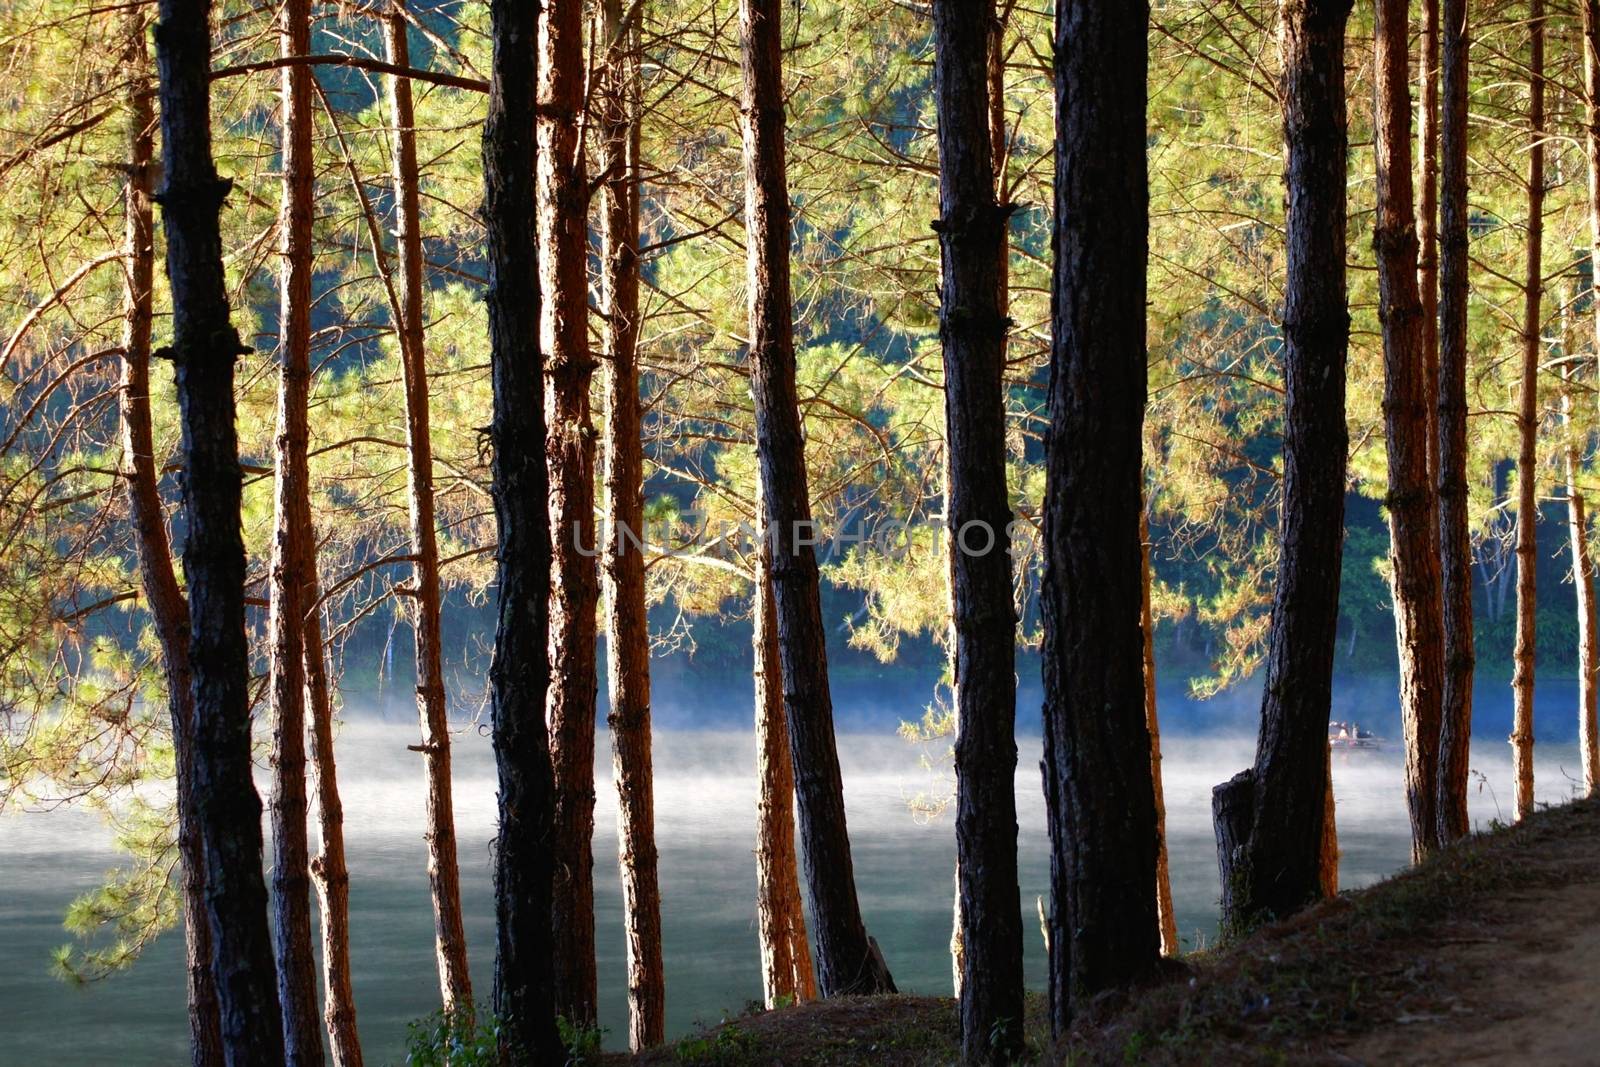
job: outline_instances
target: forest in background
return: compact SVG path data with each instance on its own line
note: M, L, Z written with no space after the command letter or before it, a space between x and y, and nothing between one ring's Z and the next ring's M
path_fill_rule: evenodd
M229 1L210 11L210 150L229 191L219 220L225 291L243 348L235 379L250 706L278 710L286 683L332 711L342 690L369 691L379 670L415 673L435 808L448 813L448 718L487 705L497 595L490 272L482 131L494 76L492 11L479 3L259 6ZM169 646L147 570L150 538L177 547L190 537L173 361L149 350L147 394L129 382L130 351L172 335L175 296L159 269L145 277L145 320L136 322L137 271L170 251L149 220L165 179L155 158L154 7L13 0L0 6L7 111L0 137L0 735L6 804L95 803L121 827L134 859L121 879L73 909L73 927L112 933L112 948L61 960L81 975L119 968L182 913L174 810L145 786L174 776ZM643 526L658 535L640 559L651 649L727 675L748 662L763 565L755 543L704 534L758 517L757 406L751 395L746 152L738 3L557 4L567 42L540 93L561 96L538 150L578 206L540 199L541 280L562 359L547 367L574 459L566 500L596 546L618 390L633 392ZM822 614L840 671L899 660L942 667L952 652L946 539L947 383L940 329L940 170L933 25L926 5L823 0L786 9L781 51L797 397L811 510L824 531L850 531L868 542L820 553ZM1208 694L1253 675L1266 655L1278 567L1286 387L1281 321L1288 267L1278 4L1169 1L1151 5L1148 42L1148 397L1141 429L1156 663ZM1541 514L1534 601L1541 672L1578 670L1580 609L1574 594L1569 509L1590 491L1597 417L1592 49L1579 6L1474 2L1467 121L1466 482L1478 671L1509 673L1517 640L1517 474L1530 462ZM991 46L994 196L1008 214L1001 425L1018 642L1041 644L1058 76L1051 9L999 0ZM1348 147L1348 469L1337 661L1346 671L1395 671L1383 328L1380 297L1374 9L1358 5L1342 43ZM616 298L601 207L636 196L636 379L615 378ZM294 330L302 345L302 539L286 550L282 355ZM593 731L598 615L616 610L594 567L557 615L579 632L566 668L587 679ZM296 646L320 648L288 684L274 609L296 557L312 576ZM473 1002L452 958L449 857L437 892L444 1005ZM1405 52L1422 48L1421 11L1412 11ZM296 227L284 187L301 188Z

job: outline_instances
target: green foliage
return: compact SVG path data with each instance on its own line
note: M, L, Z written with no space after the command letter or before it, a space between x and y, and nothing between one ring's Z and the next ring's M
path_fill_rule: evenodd
M500 1067L499 1040L499 1022L486 1005L480 1004L470 1011L447 1012L442 1010L411 1022L407 1025L406 1064L410 1067Z

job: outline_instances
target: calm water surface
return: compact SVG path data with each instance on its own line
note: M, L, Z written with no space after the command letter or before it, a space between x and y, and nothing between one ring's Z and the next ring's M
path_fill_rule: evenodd
M186 1055L180 936L164 936L129 973L78 989L49 976L51 949L71 939L61 926L63 909L120 862L107 829L90 811L67 810L0 817L0 1016L7 1034L0 1062L20 1064L176 1064ZM669 1034L677 1035L760 998L754 905L754 743L749 733L665 729L657 734L656 779ZM438 998L422 835L424 788L413 726L367 721L346 724L338 739L351 888L354 977L358 1016L370 1063L403 1063L405 1023L434 1009ZM948 995L953 842L951 817L919 817L912 802L951 788L938 754L907 745L887 730L840 735L855 868L865 917L902 990ZM1250 761L1254 739L1173 736L1166 741L1164 773L1175 906L1186 946L1201 945L1214 936L1218 888L1208 791ZM1408 836L1397 744L1387 752L1336 758L1335 773L1344 886L1365 885L1400 868L1407 860ZM470 727L456 736L455 799L468 935L478 996L489 996L493 943L489 845L494 824L494 780L491 748L479 730ZM612 1047L626 1037L620 894L616 874L616 809L606 739L601 738L595 850L601 1021ZM1046 889L1048 847L1038 775L1038 740L1023 739L1017 782L1027 981L1042 988L1044 958L1034 902ZM1488 781L1472 795L1472 815L1479 825L1510 811L1509 748L1497 738L1476 741L1472 764ZM1576 746L1542 743L1537 769L1542 801L1570 797Z

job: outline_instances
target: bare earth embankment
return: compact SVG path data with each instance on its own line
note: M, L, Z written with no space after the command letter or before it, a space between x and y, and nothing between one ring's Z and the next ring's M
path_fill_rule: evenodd
M1261 931L1242 942L1190 957L1157 985L1095 1004L1066 1044L1050 1046L1037 997L1032 999L1029 1047L1037 1062L1146 1063L1442 1064L1492 1062L1555 1065L1600 1064L1600 802L1585 801L1542 812L1517 827L1479 836L1411 871ZM952 1001L935 998L885 997L807 1005L741 1018L647 1056L613 1058L618 1064L765 1065L927 1065L951 1062L957 1039Z

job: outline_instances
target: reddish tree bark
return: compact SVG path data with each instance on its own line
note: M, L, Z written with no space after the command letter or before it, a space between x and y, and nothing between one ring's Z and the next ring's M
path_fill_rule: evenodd
M665 993L657 854L654 827L649 629L642 541L644 526L641 423L637 348L640 326L639 281L639 47L635 20L625 18L620 0L602 0L600 33L606 52L598 96L599 162L601 173L601 290L604 348L606 532L602 564L611 709L607 719L613 745L613 772L618 795L618 850L623 893L630 1046L636 1052L664 1041Z
M442 668L441 592L434 500L428 382L423 309L423 260L414 113L410 81L398 76L388 79L388 103L393 125L391 150L392 180L396 202L399 317L395 324L403 373L406 405L410 532L414 559L411 597L417 678L417 698L427 790L425 807L429 881L435 921L435 948L444 1010L471 1014L473 1005L462 910L453 811L448 707ZM406 20L398 0L394 0L382 20L387 61L402 67L409 67Z
M595 726L597 710L596 624L599 590L594 512L594 432L590 409L590 387L595 365L589 349L587 317L588 187L579 119L584 106L583 6L580 0L546 0L540 22L539 146L537 190L540 280L543 292L542 345L548 359L545 413L548 426L549 508L553 541L549 644L551 679L546 711L556 786L555 839L558 857L553 905L558 1011L574 1024L592 1025L596 1018L597 979L595 958L592 848L595 798Z
M1420 859L1434 845L1444 663L1442 590L1438 556L1438 515L1428 471L1431 430L1425 309L1418 293L1418 250L1412 199L1407 0L1377 0L1375 38L1377 209L1374 239L1379 277L1379 310L1384 350L1384 407L1389 490L1385 501L1390 532L1401 707L1406 763L1406 786L1414 859Z

